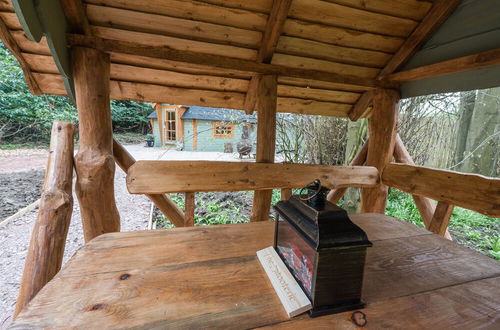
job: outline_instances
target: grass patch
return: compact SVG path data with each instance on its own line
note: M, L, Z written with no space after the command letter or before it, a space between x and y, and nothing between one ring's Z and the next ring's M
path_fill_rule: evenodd
M455 241L459 243L500 261L500 223L499 219L487 217L475 212L458 207L455 207L450 221L449 230ZM240 192L208 192L196 193L195 208L195 225L202 226L206 225L231 224L249 222L253 199L253 192L248 191ZM390 216L404 220L423 228L424 226L419 213L410 195L394 189L390 189L386 213ZM161 214L156 218L157 228L170 228L175 227ZM170 194L170 198L182 209L184 209L184 194ZM281 200L280 190L274 189L272 197L272 204L274 205ZM274 213L271 209L270 218L274 218ZM298 190L293 190L296 195Z
M241 191L239 192L204 192L196 193L195 202L195 225L201 226L206 225L233 224L249 222L250 218L253 200L253 192L249 191ZM164 215L161 214L156 218L157 228L172 228L174 227ZM182 209L184 209L184 194L169 194L169 197ZM281 195L280 190L274 189L272 197L272 206L281 200ZM271 209L269 217L274 218L274 213Z
M33 143L27 142L29 143L10 143L0 144L0 150L7 150L26 149L33 149L38 148L45 149L49 147L48 143Z
M119 142L122 144L138 144L145 143L146 137L146 135L132 132L126 132L122 133L113 133L113 137Z
M500 222L498 218L493 218L485 216L476 212L459 207L455 207L453 211L449 226L449 231L455 242L487 255L497 260L500 260ZM394 217L407 221L423 228L424 225L417 209L410 195L394 189L390 189L387 207L387 214Z

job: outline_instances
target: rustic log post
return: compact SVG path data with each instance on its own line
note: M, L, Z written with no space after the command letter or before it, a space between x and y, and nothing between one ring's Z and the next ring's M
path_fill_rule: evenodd
M185 195L185 215L184 226L187 227L194 226L194 222L195 204L195 193L193 192L186 192Z
M368 139L363 145L356 155L349 164L349 166L363 166L366 160L368 148ZM327 200L335 204L342 198L348 188L347 187L343 187L343 188L332 189L328 194L327 196Z
M67 234L70 222L73 207L72 188L73 166L73 149L74 125L65 122L57 121L53 124L51 134L50 149L38 216L34 226L28 251L18 297L14 314L14 318L30 300L38 293L41 288L57 274L61 267Z
M276 117L277 95L277 77L273 75L265 75L260 79L259 90L256 105L258 113L257 143L256 162L270 163L274 162L276 133ZM253 209L252 207L251 221L263 221L268 220L271 203L272 194L272 190L254 191Z
M377 89L374 93L372 115L369 122L369 140L366 165L376 167L381 174L385 166L392 160L394 148L398 115L398 106L399 96L396 91L391 90ZM381 183L376 187L363 189L361 196L361 213L375 212L384 214L386 207L388 191L388 187Z
M76 100L79 122L79 146L75 161L77 176L76 191L80 206L85 240L86 242L99 235L120 230L120 217L116 206L114 192L114 183L115 165L113 156L112 135L112 129L109 92L110 68L110 59L108 54L90 48L74 47L72 51L72 60Z
M430 231L444 237L447 232L447 228L453 211L454 205L444 202L438 202L438 203L429 227L429 231Z
M171 199L167 196L163 194L145 194L171 222L171 223L177 227L181 227L184 226L185 220L185 215ZM132 155L117 141L113 138L113 154L116 162L125 173L127 173L129 168L133 165L136 161Z
M435 212L436 207L431 199L421 196L415 195L411 195L418 209L426 228L429 229L430 224ZM394 153L394 157L396 162L405 164L416 165L415 164L412 158L409 154L402 141L398 133L395 142ZM452 240L451 236L446 228L445 232L444 237L450 240Z

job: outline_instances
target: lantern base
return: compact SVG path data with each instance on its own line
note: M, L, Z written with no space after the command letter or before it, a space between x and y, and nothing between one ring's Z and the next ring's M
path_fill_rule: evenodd
M330 305L324 306L314 307L310 310L309 311L309 315L310 317L314 317L343 312L352 310L361 309L365 307L365 303L364 302L360 300L360 301L352 303L346 303L334 305Z

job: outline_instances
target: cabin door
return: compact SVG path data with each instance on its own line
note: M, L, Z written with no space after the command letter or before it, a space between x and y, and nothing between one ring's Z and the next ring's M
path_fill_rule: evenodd
M177 119L176 109L165 109L164 120L164 126L163 124L164 130L165 144L169 144L176 143L177 139L176 121Z

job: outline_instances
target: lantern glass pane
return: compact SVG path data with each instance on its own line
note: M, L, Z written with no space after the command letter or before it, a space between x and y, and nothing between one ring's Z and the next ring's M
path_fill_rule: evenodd
M313 277L313 270L317 253L297 232L290 224L279 217L278 222L278 228L276 248L277 252L293 274L295 278L301 285L309 297L311 297Z

